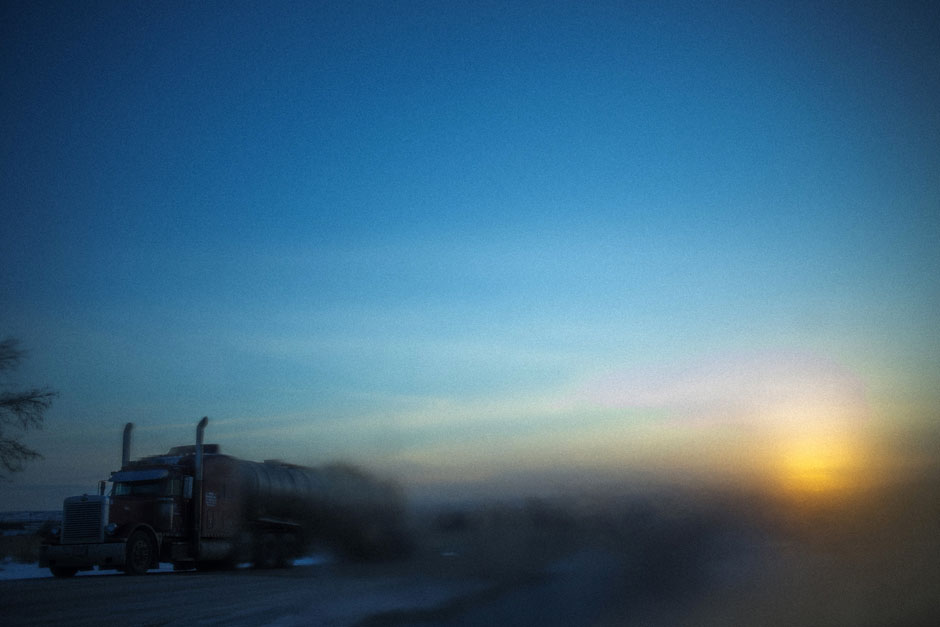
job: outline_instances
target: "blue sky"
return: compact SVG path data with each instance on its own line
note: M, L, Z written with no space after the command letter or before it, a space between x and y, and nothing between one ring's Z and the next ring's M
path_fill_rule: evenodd
M47 383L61 392L44 431L29 438L47 457L2 489L17 506L54 505L65 485L89 485L116 465L122 421L138 422L140 454L187 440L200 415L211 416L210 435L235 455L313 463L340 456L413 480L485 478L513 470L583 468L660 471L682 467L704 435L703 467L715 472L731 454L757 469L792 433L843 430L865 438L935 425L940 382L940 37L940 9L933 3L791 3L778 7L643 3L88 3L5 3L1 11L0 202L4 227L0 328L31 350L21 380Z

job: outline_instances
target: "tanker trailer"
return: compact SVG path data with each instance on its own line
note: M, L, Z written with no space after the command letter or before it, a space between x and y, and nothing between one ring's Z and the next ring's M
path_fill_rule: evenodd
M40 563L59 578L94 568L122 570L129 574L141 574L163 562L173 563L175 569L230 568L247 561L260 568L285 567L314 546L354 558L390 557L408 548L404 531L404 500L398 487L341 464L314 469L273 460L258 463L223 455L218 444L203 444L203 432L209 420L204 417L197 427L196 444L171 448L168 453L130 461L131 422L125 426L121 469L111 474L109 491L102 482L98 494L69 497L64 502L62 526L48 537L41 548Z

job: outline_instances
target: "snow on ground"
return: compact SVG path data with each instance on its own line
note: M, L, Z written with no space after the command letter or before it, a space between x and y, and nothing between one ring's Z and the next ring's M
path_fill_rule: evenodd
M5 580L43 578L52 578L51 573L48 568L40 568L37 563L20 563L5 557L0 563L0 581ZM307 566L327 563L330 559L322 555L314 555L293 560L295 566ZM89 576L109 574L114 574L118 571L110 570L79 571L76 576ZM173 572L173 566L169 563L161 563L159 569L154 569L149 572ZM249 564L240 564L238 568L249 568Z

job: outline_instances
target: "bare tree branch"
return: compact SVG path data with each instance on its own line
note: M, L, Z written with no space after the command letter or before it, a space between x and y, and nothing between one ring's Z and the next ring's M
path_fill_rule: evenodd
M19 342L13 338L7 338L0 341L0 372L16 369L26 352L18 348Z
M37 452L20 442L19 435L10 435L9 430L17 430L23 433L42 429L45 410L49 408L57 393L47 388L33 388L23 391L0 391L0 471L0 478L5 478L9 474L22 471L26 463L43 457ZM0 372L7 372L17 369L26 352L19 348L18 341L11 337L0 341Z
M41 430L44 412L49 408L56 393L47 389L33 389L28 391L13 393L6 393L0 394L0 430L4 424L12 424L25 431L32 428Z
M36 451L27 447L17 440L0 436L0 464L7 473L21 472L24 469L26 462L42 458L42 455Z

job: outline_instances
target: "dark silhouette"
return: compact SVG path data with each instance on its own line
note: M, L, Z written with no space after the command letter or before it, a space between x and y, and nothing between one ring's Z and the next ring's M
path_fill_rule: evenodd
M204 416L197 426L196 444L172 447L167 453L130 460L132 422L124 427L121 470L111 474L112 490L106 495L103 484L99 494L66 497L60 533L46 537L40 552L40 567L49 567L55 577L72 577L80 570L119 570L138 576L162 562L171 562L175 569L223 570L251 561L257 568L286 568L315 548L323 548L362 562L402 557L409 551L404 495L396 484L375 478L352 465L334 464L317 468L300 466L276 460L254 462L223 455L218 444L204 444L203 437L209 418Z
M23 434L32 429L40 430L43 425L44 412L49 408L57 393L47 388L31 388L24 390L13 390L3 389L0 393L0 469L0 478L6 478L12 473L22 471L26 463L42 457L40 453L23 444L20 440ZM11 337L0 341L0 376L5 378L17 368L26 354L18 345L18 341Z

